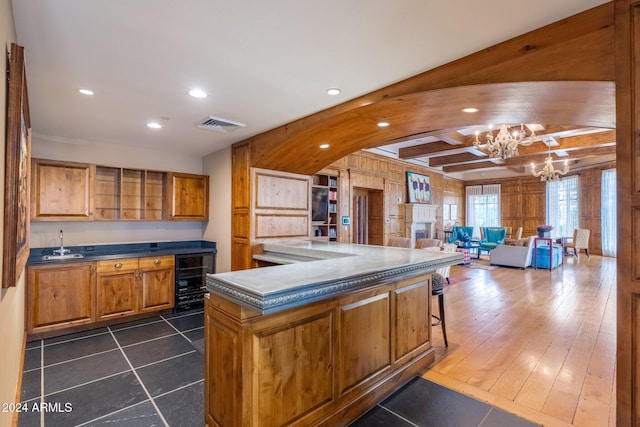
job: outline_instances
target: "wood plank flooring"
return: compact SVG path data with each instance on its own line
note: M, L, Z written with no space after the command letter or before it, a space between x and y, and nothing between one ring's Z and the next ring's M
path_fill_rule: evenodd
M449 347L445 349L440 327L433 327L434 341L437 352L436 361L423 377L479 399L535 422L548 426L615 427L616 285L616 259L592 255L590 259L583 255L578 260L574 257L565 257L565 265L553 270L524 270L499 267L489 270L457 266L452 267L451 273L454 283L445 287L446 324ZM435 312L438 299L433 299Z

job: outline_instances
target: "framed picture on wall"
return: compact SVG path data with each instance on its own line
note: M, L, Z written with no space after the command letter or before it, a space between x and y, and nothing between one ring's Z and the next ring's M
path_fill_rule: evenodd
M428 204L432 203L432 193L430 185L430 180L428 176L411 172L407 172L407 183L408 199L409 203L417 203Z
M6 106L7 113L6 120L5 184L3 252L3 276L2 287L8 287L15 286L18 279L25 267L29 252L29 227L30 203L29 184L30 154L30 124L23 48L13 42L9 59L9 73Z

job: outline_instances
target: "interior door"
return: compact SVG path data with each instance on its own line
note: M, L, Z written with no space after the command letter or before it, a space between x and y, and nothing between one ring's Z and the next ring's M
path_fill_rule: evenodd
M368 244L367 219L368 221L368 193L366 189L354 188L353 191L353 243L360 244Z
M353 243L361 244L384 245L384 194L382 190L377 190L362 188L354 188L353 195L353 211L354 215L353 228Z

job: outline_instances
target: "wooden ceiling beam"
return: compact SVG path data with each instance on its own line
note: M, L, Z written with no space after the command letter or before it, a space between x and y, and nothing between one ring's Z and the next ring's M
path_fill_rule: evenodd
M479 156L475 154L466 152L468 153L463 153L451 155L436 157L429 157L429 166L436 167L455 164L460 163L470 163L486 161L490 161L495 165L495 160L491 161L488 157L484 156Z
M489 161L482 162L470 163L459 164L448 166L443 167L443 172L448 173L460 172L464 172L472 170L492 168L500 167L501 166Z

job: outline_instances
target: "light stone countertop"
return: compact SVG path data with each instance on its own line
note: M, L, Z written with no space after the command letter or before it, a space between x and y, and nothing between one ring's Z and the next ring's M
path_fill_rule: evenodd
M428 272L444 266L460 263L463 259L462 253L454 252L438 252L382 246L329 243L313 241L303 241L289 244L263 244L263 254L256 254L253 258L282 265L207 275L207 290L258 309L264 313L269 313L319 300L350 291L381 283L415 275L420 272Z

